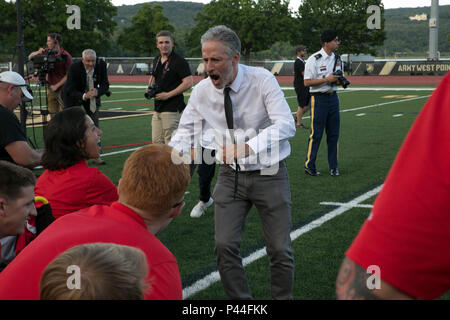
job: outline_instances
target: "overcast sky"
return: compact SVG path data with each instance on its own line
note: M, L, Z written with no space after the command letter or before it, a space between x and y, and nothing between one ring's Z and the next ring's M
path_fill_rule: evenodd
M431 0L382 0L383 4L386 9L404 7L422 7L431 5ZM124 4L130 4L143 3L148 1L140 0L112 0L112 3L117 6ZM301 3L301 0L290 0L290 7L296 11ZM450 0L440 0L439 3L441 5L450 5ZM211 2L208 0L189 0L195 2L199 2L206 3ZM151 0L154 1L161 1L159 0ZM182 0L185 1L187 0Z

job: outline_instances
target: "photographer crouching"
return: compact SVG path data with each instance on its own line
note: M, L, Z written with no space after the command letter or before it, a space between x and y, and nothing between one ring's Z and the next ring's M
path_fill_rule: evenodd
M62 89L67 79L67 72L72 62L72 58L70 54L62 48L62 37L57 33L51 33L47 35L47 48L41 48L28 56L28 59L32 61L38 73L40 81L46 81L45 83L47 91L47 107L51 118L55 114L63 109Z
M148 99L155 98L155 113L152 118L152 143L168 144L171 138L172 132L177 129L181 114L185 107L183 92L192 88L193 81L188 63L185 59L173 51L174 41L171 32L162 30L156 36L156 46L161 53L154 58L152 70L148 85L149 86L144 96Z

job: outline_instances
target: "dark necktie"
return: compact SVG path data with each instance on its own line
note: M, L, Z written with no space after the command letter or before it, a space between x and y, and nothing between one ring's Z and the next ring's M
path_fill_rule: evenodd
M233 112L231 99L229 93L231 89L230 87L225 87L224 90L224 101L225 113L227 124L228 129L234 130L233 117ZM232 131L229 133L231 133L232 143L234 143L234 136Z
M88 83L88 88L89 90L93 88L94 88L93 73L93 69L87 73ZM90 111L94 114L96 110L96 101L94 97L93 96L90 100Z
M235 144L234 134L233 111L231 99L229 93L231 89L230 87L225 87L224 90L224 104L226 120L228 129L229 129L231 138L233 144ZM235 174L235 180L234 193L233 197L235 200L238 187L238 174L240 170L240 167L237 162L237 159L235 159L235 167L236 165Z

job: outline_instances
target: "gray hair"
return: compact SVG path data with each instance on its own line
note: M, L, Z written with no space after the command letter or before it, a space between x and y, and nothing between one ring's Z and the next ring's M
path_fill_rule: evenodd
M241 50L241 44L240 40L238 36L234 31L227 27L223 25L219 25L211 28L202 35L201 40L201 45L208 41L220 41L228 47L230 56L236 53L240 54Z
M173 43L174 41L174 40L171 32L167 30L162 30L158 32L155 38L157 39L159 37L169 37Z
M96 58L96 52L92 49L85 49L82 53L82 57L83 59L87 57L88 56Z

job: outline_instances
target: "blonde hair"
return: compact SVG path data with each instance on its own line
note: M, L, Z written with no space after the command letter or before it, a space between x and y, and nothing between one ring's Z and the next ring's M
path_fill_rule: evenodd
M162 144L153 144L141 148L132 153L125 163L122 174L119 191L119 201L130 206L150 212L153 214L164 213L171 209L183 196L190 182L189 167L180 160L176 165L172 160L172 147Z
M151 287L146 282L149 271L145 254L138 248L110 243L91 243L75 246L62 253L47 265L42 275L40 283L40 300L143 300L145 291ZM75 266L79 271L79 288L70 287L71 268Z

